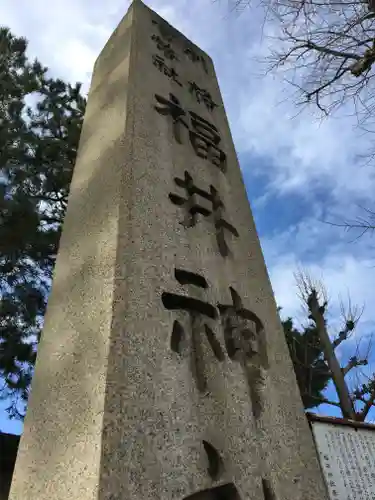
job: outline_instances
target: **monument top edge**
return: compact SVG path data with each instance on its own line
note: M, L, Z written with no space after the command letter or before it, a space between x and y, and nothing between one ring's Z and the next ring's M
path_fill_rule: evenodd
M132 14L133 10L135 15L136 15L135 9L141 8L147 10L151 15L154 21L161 23L170 30L174 32L174 36L184 39L189 44L207 58L213 63L212 59L209 54L202 49L185 35L150 7L146 3L141 0L132 0L129 6L127 11L122 18L104 45L98 56L96 60L95 65L105 48L111 40L119 28L128 16Z
M207 52L206 52L200 47L196 44L183 33L180 31L167 20L161 16L155 11L147 5L144 1L140 0L133 0L129 7L129 9L133 6L131 5L137 6L137 5L141 6L151 12L153 16L166 25L175 32L176 32L176 35L181 37L187 41L193 46L210 59L212 59L211 58Z

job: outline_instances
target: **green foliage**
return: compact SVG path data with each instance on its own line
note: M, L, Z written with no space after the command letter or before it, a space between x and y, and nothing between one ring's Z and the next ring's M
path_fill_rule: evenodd
M323 393L332 378L329 368L324 358L323 352L317 328L313 326L308 326L301 332L293 327L293 319L289 318L282 322L290 354L292 359L295 372L301 395L305 409L316 407L324 401Z
M27 402L34 363L49 291L53 268L58 246L77 149L86 102L80 91L80 84L72 86L58 79L49 78L46 69L38 61L30 62L26 56L27 43L25 39L14 37L7 28L0 28L0 375L5 383L0 388L0 398L11 398L12 403L8 409L10 417L23 418Z

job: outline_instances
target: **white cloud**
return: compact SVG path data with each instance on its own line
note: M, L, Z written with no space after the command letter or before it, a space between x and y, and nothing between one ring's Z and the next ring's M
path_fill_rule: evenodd
M322 122L312 118L311 109L303 111L296 117L297 109L287 97L288 89L278 74L259 79L264 69L254 58L266 56L270 42L268 38L262 36L262 11L245 9L240 16L229 11L227 1L181 0L174 2L163 0L149 0L148 4L213 56L238 152L248 151L269 159L269 173L272 189L286 191L291 190L300 192L324 186L330 187L338 199L344 193L350 196L370 197L373 191L375 170L370 166L361 168L357 155L364 150L368 140L353 131L354 118L343 117ZM47 8L44 0L36 0L31 3L26 0L19 0L16 7L12 0L4 0L0 5L1 22L9 25L15 33L27 36L31 55L39 57L57 75L72 81L77 80L84 82L86 91L95 58L129 6L129 1L114 0L103 3L98 0L91 1L89 6L85 0L68 0L55 2L53 11ZM273 34L275 30L268 26L267 32Z
M356 245L356 249L343 237L342 233L335 232L330 226L320 223L314 217L309 219L303 219L301 223L290 227L283 232L262 240L262 245L266 258L273 287L278 305L282 307L282 317L290 316L297 319L300 325L307 323L306 313L298 296L298 288L293 274L300 270L307 271L312 278L323 282L328 294L329 306L327 318L334 334L342 324L341 319L340 300L347 306L349 295L353 306L357 305L359 310L364 309L357 330L357 335L368 335L375 332L375 320L373 312L373 305L375 301L375 290L373 284L375 269L375 261L371 242L365 239L359 240Z

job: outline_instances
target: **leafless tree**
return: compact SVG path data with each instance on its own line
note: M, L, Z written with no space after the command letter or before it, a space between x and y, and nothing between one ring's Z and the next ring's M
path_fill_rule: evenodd
M366 133L375 133L375 0L227 0L231 8L240 10L261 4L265 9L265 17L277 31L270 48L269 71L284 71L286 80L296 89L296 101L300 104L313 104L326 117L345 104L356 117L358 126ZM342 221L335 225L350 230L358 230L359 237L375 228L374 212L365 209L357 220ZM373 162L375 158L375 146L362 152L363 160Z
M375 372L370 375L360 368L368 365L371 348L371 338L365 349L361 349L361 339L357 340L354 351L344 366L340 365L336 350L343 342L351 337L363 312L363 308L353 307L350 297L346 308L341 301L341 311L343 322L343 326L337 335L329 335L326 317L328 302L327 294L322 282L314 280L305 272L299 271L296 276L300 297L307 309L309 318L316 326L321 342L325 359L330 369L339 401L339 404L325 400L326 403L339 406L344 418L360 421L365 421L371 409L375 404Z
M276 21L279 31L271 56L272 67L285 67L291 75L291 81L299 90L301 102L314 102L325 115L331 112L337 107L350 101L354 103L355 109L362 125L372 121L375 103L375 88L372 67L375 61L375 0L260 0L267 8L267 15L270 20ZM232 6L239 8L252 4L251 0L228 0Z

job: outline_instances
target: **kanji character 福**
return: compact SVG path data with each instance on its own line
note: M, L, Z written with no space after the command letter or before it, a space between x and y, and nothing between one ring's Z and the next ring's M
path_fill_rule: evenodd
M189 130L189 126L185 118L186 114L177 97L170 93L170 100L155 93L155 97L159 104L155 108L160 114L173 116L174 134L177 141L182 145L181 128L181 123L188 129L191 143L196 153L199 157L207 159L224 172L226 171L226 155L218 146L221 140L219 132L215 125L214 125L194 112L190 110L191 126ZM156 61L157 64L161 64L160 61Z
M191 142L198 156L209 159L214 165L218 167L224 172L226 171L226 155L218 146L221 140L221 139L218 129L211 123L194 112L190 112L192 128L194 129L189 131Z
M155 93L155 97L159 104L154 106L158 113L165 115L170 115L173 120L173 126L175 139L182 145L181 129L181 125L183 125L187 128L189 128L185 118L186 113L182 108L178 99L174 95L170 93L170 100L167 99Z

